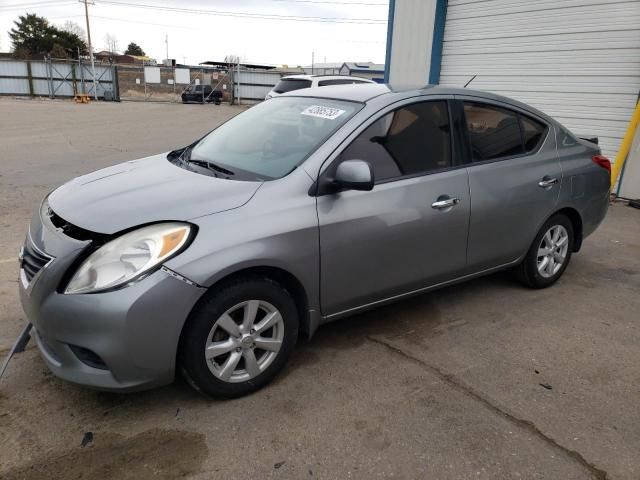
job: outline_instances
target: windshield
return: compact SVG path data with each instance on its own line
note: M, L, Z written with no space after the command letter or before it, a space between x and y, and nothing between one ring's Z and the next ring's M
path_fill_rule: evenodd
M311 87L311 80L303 79L282 79L274 88L275 93L284 93L292 91Z
M316 98L294 97L279 97L257 105L238 115L213 131L196 144L190 154L190 160L197 162L209 162L228 171L233 172L233 179L241 180L254 179L268 180L285 176L299 165L322 143L363 106L357 103Z

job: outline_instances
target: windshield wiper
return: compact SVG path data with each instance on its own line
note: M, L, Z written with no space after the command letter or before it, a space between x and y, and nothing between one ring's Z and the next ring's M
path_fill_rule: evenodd
M229 176L235 175L235 172L234 172L209 161L196 159L188 159L187 162L188 163L203 167L208 169L215 173L218 172L223 174Z
M206 160L196 159L191 158L191 155L193 148L190 146L184 148L178 159L182 164L184 166L191 164L207 169L213 173L215 177L219 177L218 173L225 174L223 175L230 176L235 175L235 172L214 163Z

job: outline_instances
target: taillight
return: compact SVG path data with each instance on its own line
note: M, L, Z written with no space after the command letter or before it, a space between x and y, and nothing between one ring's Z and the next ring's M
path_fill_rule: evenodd
M610 160L606 157L602 155L596 155L592 157L592 161L596 164L608 171L609 175L611 174L611 164Z

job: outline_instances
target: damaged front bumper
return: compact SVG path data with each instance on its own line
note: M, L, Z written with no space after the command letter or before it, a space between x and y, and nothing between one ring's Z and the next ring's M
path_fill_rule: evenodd
M158 270L135 283L114 291L89 294L63 294L61 289L70 269L74 269L78 258L90 246L91 240L72 238L48 221L48 214L42 208L32 221L24 249L25 257L22 261L19 286L22 306L33 327L32 335L46 364L55 375L68 381L102 390L125 391L141 390L167 384L173 380L179 339L183 325L191 310L204 291L201 287L181 280L165 270Z

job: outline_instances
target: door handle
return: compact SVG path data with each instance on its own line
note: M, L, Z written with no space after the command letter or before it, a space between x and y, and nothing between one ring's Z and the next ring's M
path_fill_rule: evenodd
M459 204L460 202L461 201L457 198L453 197L454 198L447 198L439 200L431 204L431 207L435 209L442 210L450 208Z
M549 188L558 183L558 178L552 178L548 176L544 176L541 181L538 182L538 186L545 189Z

